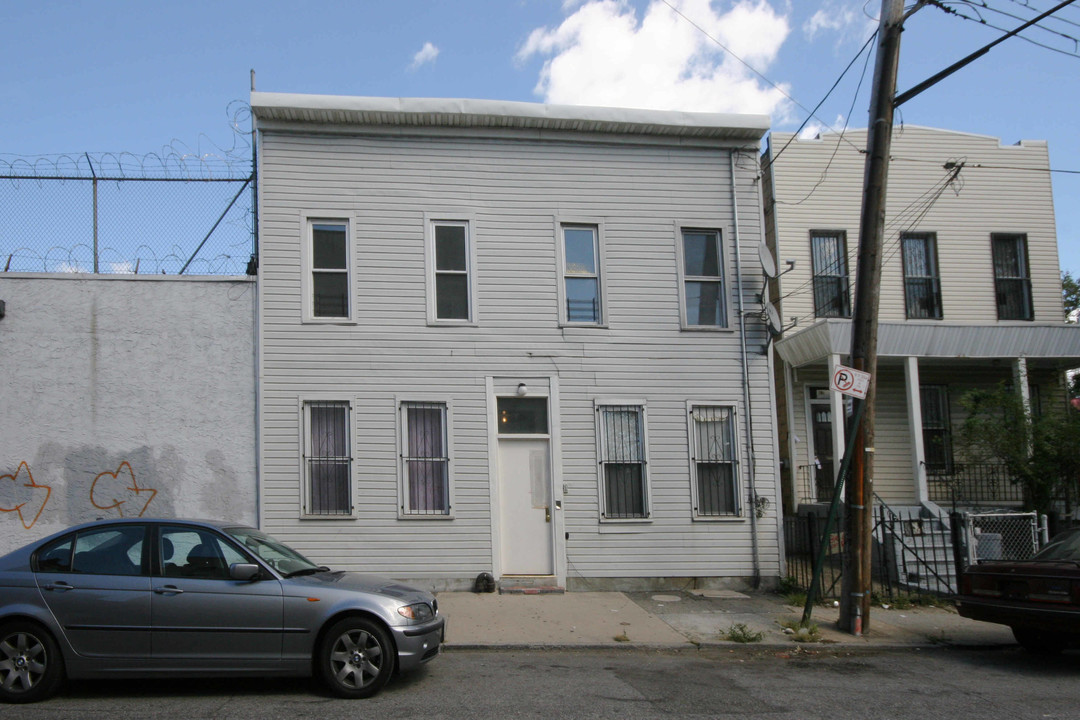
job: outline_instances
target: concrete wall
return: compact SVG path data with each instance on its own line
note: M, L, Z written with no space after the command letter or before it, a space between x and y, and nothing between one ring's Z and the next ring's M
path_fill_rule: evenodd
M0 299L6 303L6 316L0 320L0 553L78 522L99 518L196 516L256 522L254 350L253 334L255 285L246 278L190 278L154 276L47 275L0 273Z

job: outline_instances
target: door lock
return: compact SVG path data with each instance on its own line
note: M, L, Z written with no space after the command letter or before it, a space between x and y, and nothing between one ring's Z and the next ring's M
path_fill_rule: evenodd
M546 507L545 510L545 521L548 523L552 522L551 521L551 511L550 507Z

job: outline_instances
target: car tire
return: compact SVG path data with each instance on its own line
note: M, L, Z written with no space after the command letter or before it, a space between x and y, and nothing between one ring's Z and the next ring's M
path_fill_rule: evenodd
M48 698L57 691L64 676L64 663L57 643L45 629L34 623L26 621L14 621L0 625L0 700L10 703L30 703Z
M1039 654L1057 654L1063 651L1068 643L1064 637L1044 631L1020 627L1011 627L1013 634L1018 643L1029 652Z
M317 650L315 661L318 675L334 695L345 698L365 698L374 695L388 682L394 670L396 653L388 632L376 621L361 617L350 617L335 623L324 635Z

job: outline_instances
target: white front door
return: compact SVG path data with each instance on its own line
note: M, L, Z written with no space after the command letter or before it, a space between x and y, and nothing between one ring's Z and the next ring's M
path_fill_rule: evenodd
M500 489L500 516L502 573L506 575L554 575L551 505L551 477L550 440L546 438L518 438L502 436L498 441L498 466Z

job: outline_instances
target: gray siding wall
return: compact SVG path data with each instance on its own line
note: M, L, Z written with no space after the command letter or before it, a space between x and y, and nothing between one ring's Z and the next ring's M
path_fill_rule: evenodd
M750 469L745 436L753 433L757 490L771 505L758 524L762 574L774 578L780 573L773 426L765 332L756 313L747 315L753 420L749 423L743 401L729 149L628 141L600 144L580 137L409 135L309 135L264 131L260 145L263 525L320 561L336 567L370 569L403 578L464 581L493 568L493 503L486 378L549 378L558 386L559 404L551 409L562 440L556 456L556 495L563 498L566 566L568 578L707 576L744 578L752 573L750 517L718 522L692 521L686 401L721 401L738 407L743 506ZM301 518L300 405L305 393L328 394L354 402L355 520ZM399 520L396 399L449 400L455 508L453 520ZM652 520L631 526L600 523L594 399L636 399L646 402ZM356 324L328 325L302 323L302 213L352 219ZM428 326L426 311L425 212L472 219L478 302L475 327ZM569 328L558 325L557 223L560 219L603 223L607 328ZM730 330L717 332L680 330L676 223L722 230ZM762 236L754 151L746 148L738 157L739 231L743 245L743 301L751 312L762 282L755 249Z

